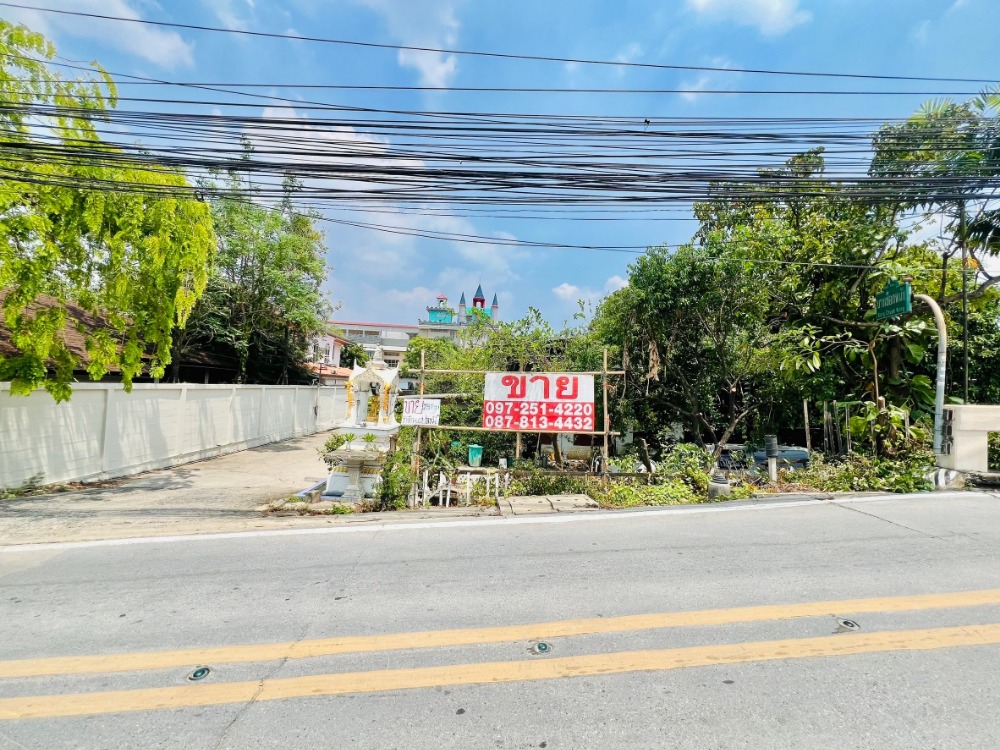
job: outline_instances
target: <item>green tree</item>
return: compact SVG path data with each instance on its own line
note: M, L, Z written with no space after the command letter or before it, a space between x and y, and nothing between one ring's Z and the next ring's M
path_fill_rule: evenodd
M325 246L313 223L315 217L294 211L290 202L297 185L286 182L286 197L279 206L267 206L253 200L254 188L234 171L229 175L227 188L221 196L212 200L212 213L219 245L205 297L195 309L189 330L177 332L175 346L188 354L201 348L231 353L237 363L236 381L284 383L300 378L312 335L325 329L329 306L320 288L326 277ZM215 187L209 183L205 187L210 191Z
M420 368L421 362L421 351L424 355L424 364L429 369L444 369L455 359L459 352L459 347L450 339L415 336L409 343L403 357L401 370L407 375L414 376Z
M910 233L899 226L907 210L905 202L860 195L849 186L827 178L822 151L816 150L792 157L783 168L762 171L760 181L717 185L713 199L695 206L701 226L697 236L700 243L754 262L769 299L769 317L777 323L785 340L782 368L793 375L784 395L775 394L770 410L772 426L799 422L802 397L817 401L873 399L875 394L886 395L892 403L928 412L933 407L933 323L929 311L919 307L905 321L875 321L875 297L889 279L912 275L915 292L934 294L940 259L928 243L910 243Z
M507 322L493 321L488 316L478 316L460 333L458 341L418 337L412 340L404 357L403 370L409 373L419 370L421 350L427 369L462 370L504 372L508 371L545 372L581 370L584 363L600 362L599 345L595 338L580 329L557 330L543 318L538 310L532 308L523 318ZM461 426L482 426L483 374L430 373L425 376L425 393L454 394L442 407L442 424ZM486 460L491 461L500 456L513 456L515 440L513 433L500 432L479 433L471 438L470 433L430 430L423 444L422 456L433 466L439 462L458 461L466 453L468 443L474 440L482 443Z
M988 91L963 103L947 99L928 102L905 122L883 126L873 138L875 152L870 171L873 179L901 192L907 206L942 228L934 245L939 258L938 287L928 292L938 299L958 326L949 326L953 353L950 370L953 392L963 393L962 377L956 363L969 367L969 397L972 401L992 398L1000 389L1000 371L981 367L984 361L991 361L996 325L995 317L983 319L980 310L993 306L989 298L997 293L1000 274L990 272L986 258L1000 254L1000 212L995 201L1000 168L1000 92ZM953 284L953 271L958 270L962 282ZM968 337L969 351L965 351L965 333Z
M352 342L341 348L341 357L340 362L342 367L349 368L353 368L355 364L362 367L366 365L369 359L367 353L361 345L355 342Z
M949 261L964 250L968 257L966 271L973 299L1000 282L1000 274L992 275L983 270L983 257L1000 254L1000 210L996 206L996 185L1000 172L1000 92L988 91L963 103L946 99L927 102L905 122L883 126L872 139L875 153L869 172L875 182L898 192L905 206L927 212L930 218L944 217L943 242L940 247L942 275L938 299L942 304L960 299L961 290L948 294L945 289L945 275Z
M205 285L214 243L209 207L199 202L182 174L167 168L149 169L134 163L101 142L95 123L117 102L113 81L99 66L90 78L66 81L47 61L55 56L55 48L39 34L0 19L0 120L6 135L0 150L0 314L18 353L0 359L0 380L10 380L14 394L25 394L44 386L57 400L69 399L74 370L80 365L63 338L68 318L65 305L71 301L106 322L106 327L85 331L89 375L97 380L112 368L120 369L126 389L143 370L160 377L171 358L171 332L175 326L183 326ZM69 152L102 149L115 156L114 166L49 151L51 144ZM98 188L108 183L129 185L131 190L109 191ZM55 305L35 306L44 296L56 299Z
M627 375L616 405L627 422L639 430L654 434L668 422L681 421L699 444L715 443L714 460L747 417L756 412L766 400L762 396L776 368L779 337L767 315L768 301L757 267L740 259L716 255L711 248L686 245L673 253L662 247L652 248L629 267L629 285L611 294L599 307L592 326L599 339L624 354Z

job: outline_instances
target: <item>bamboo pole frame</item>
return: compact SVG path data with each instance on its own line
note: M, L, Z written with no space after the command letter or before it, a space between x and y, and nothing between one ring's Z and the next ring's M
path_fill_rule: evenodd
M496 370L465 370L443 369L425 369L422 367L418 372L432 374L461 374L484 375L498 371ZM626 374L624 370L618 371L603 370L599 371L572 371L568 374L601 376L605 375L612 376L622 376Z
M526 434L552 434L553 430L537 429L508 429L458 426L440 425L421 425L422 429L435 430L474 432L504 432ZM600 436L606 435L604 431L574 431L565 434ZM619 432L611 431L607 433L610 436L621 436Z
M566 434L597 436L603 436L602 455L602 476L608 480L610 447L609 438L618 437L622 433L610 430L610 417L608 405L608 395L610 388L609 376L625 376L625 370L608 370L608 349L604 347L602 369L598 371L583 371L571 373L577 375L601 376L602 382L603 431L574 431ZM416 438L414 448L414 470L419 476L421 436L421 429L431 429L464 432L507 432L516 434L516 458L520 456L521 438L522 434L563 434L552 430L526 429L505 429L440 425L424 425L416 427ZM494 370L426 369L425 351L421 349L421 357L419 373L419 392L421 399L424 394L424 376L428 374L485 375L496 371ZM523 362L519 370L523 373Z
M415 433L415 438L413 450L413 458L411 462L411 469L415 476L419 477L420 472L421 428L417 425ZM421 398L423 398L424 392L424 380L425 350L421 349L420 355L421 361L421 366L419 378L419 393ZM426 489L424 500L426 504Z
M605 346L603 353L602 397L603 401L603 433L602 474L605 484L608 482L609 464L609 435L610 425L609 420L608 399L609 383L608 379L609 375L608 368L608 350Z

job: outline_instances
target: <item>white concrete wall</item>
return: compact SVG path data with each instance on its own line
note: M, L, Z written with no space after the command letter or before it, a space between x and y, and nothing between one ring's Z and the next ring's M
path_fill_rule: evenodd
M346 416L345 390L341 387L211 385L190 384L137 384L129 394L118 384L92 383L76 384L70 401L58 404L43 390L24 397L10 395L9 383L0 383L0 487L16 487L39 474L43 483L104 479L172 466L329 429Z
M1000 405L969 405L947 405L944 411L944 420L943 453L938 456L938 465L944 468L970 472L989 472L988 447L988 435L993 432L1000 432Z

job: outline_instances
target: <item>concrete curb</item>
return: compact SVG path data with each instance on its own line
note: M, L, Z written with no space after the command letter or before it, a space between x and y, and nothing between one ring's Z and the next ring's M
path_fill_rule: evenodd
M139 537L71 542L35 543L0 547L0 553L10 553L163 543L249 539L263 537L349 533L380 533L466 527L499 527L515 525L636 520L644 517L739 512L761 512L799 507L929 499L946 499L950 496L976 496L999 500L998 494L978 491L955 491L900 494L846 493L823 496L793 495L775 502L763 502L753 499L709 504L595 511L580 513L551 513L517 517L504 517L499 515L454 517L448 520L429 518L388 518L339 516L340 523L321 526L306 526L297 528Z

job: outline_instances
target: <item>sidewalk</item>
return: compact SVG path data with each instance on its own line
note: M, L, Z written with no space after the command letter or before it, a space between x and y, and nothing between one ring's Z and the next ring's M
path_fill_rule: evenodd
M589 497L575 495L503 498L497 508L464 507L411 509L387 514L373 513L338 515L284 516L266 515L258 508L312 486L327 474L318 452L329 434L322 433L165 470L152 472L91 489L0 501L0 546L206 534L409 523L496 515L506 517L577 514L598 515L629 515L646 511L688 513L711 509L714 505L648 507L601 511ZM879 497L879 493L790 493L769 495L717 504L734 510L744 506L781 506ZM979 490L978 494L1000 499L1000 494Z
M259 506L297 492L321 480L327 473L318 451L329 435L321 433L185 465L143 474L91 489L0 501L0 545L55 541L77 541L168 534L181 534L286 527L295 519L266 519L256 510Z

